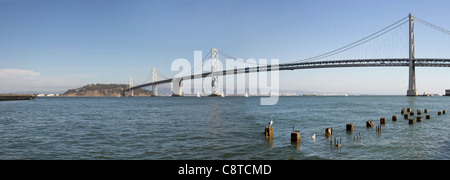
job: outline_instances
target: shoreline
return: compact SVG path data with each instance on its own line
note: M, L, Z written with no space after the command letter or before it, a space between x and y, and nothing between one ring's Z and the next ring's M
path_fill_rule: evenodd
M0 94L0 101L6 101L23 100L31 100L35 99L37 95L35 94Z

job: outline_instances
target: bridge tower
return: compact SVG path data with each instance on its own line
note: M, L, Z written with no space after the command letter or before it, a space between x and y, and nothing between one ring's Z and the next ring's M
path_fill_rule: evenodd
M152 83L155 83L157 80L157 72L156 68L152 68ZM152 84L152 96L158 96L157 87L157 85L156 84Z
M409 87L407 91L407 96L416 96L418 95L416 87L415 74L415 59L414 32L414 18L410 12L409 17Z
M218 49L216 48L212 48L211 53L211 68L212 80L211 84L212 88L212 94L209 96L221 96L220 92L219 79L217 74L213 74L219 72L219 66Z
M180 77L179 79L177 78L175 79L173 79L172 82L172 93L171 97L179 97L183 96L182 91L182 80ZM178 94L177 94L174 92L178 91Z
M131 92L130 96L133 96L133 89L130 88L133 88L134 87L133 83L133 79L131 78L130 77L129 83L129 87L131 90Z

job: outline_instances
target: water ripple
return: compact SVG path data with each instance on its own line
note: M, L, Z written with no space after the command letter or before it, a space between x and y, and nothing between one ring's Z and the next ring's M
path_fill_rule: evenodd
M259 106L259 98L228 97L224 98L197 98L193 97L173 98L39 98L33 101L0 102L0 159L450 159L449 126L450 115L437 116L437 110L450 109L447 97L364 96L359 97L280 97L279 103L274 106ZM429 108L432 120L426 120L410 125L400 115L400 110L403 106L418 109ZM333 127L333 137L342 138L342 148L336 148L330 145L330 140L323 135L325 127ZM381 135L377 135L375 128L365 128L365 121L372 119L378 126L380 117L386 117L387 123L383 125ZM265 139L263 131L269 121L274 121L275 135L274 139ZM290 142L290 134L293 126L300 131L302 142L298 144ZM346 133L345 123L354 123L354 133ZM353 137L360 132L363 140L355 141ZM395 114L400 118L394 122L389 118ZM313 134L317 134L315 140L310 139Z

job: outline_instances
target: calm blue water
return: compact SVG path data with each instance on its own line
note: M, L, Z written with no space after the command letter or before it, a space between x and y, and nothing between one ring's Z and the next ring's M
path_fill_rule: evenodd
M84 98L40 98L30 101L10 101L0 102L0 159L450 159L450 114L437 116L437 111L450 110L450 97L365 96L351 97L281 97L276 106L259 106L260 99L255 97L246 98L242 97L208 98L184 97L178 98L162 97ZM401 107L410 107L414 110L428 108L433 119L409 125L400 114ZM342 148L330 147L330 142L324 135L325 127L333 127L333 137L342 138ZM377 135L375 128L365 128L366 120L374 120L374 124L378 126L380 117L386 117L387 123L383 125L381 135ZM264 128L270 120L274 122L275 136L271 141L264 137ZM291 144L290 135L293 125L300 131L302 142L298 144ZM354 123L354 133L346 133L345 123ZM353 140L358 132L362 135L362 141ZM395 123L390 117L395 114L399 117ZM315 141L310 137L316 133Z

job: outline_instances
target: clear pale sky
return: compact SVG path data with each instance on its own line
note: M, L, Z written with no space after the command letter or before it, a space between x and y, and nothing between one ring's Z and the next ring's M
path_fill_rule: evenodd
M384 1L314 1L206 0L202 1L168 0L143 1L125 0L118 1L114 0L0 0L0 93L22 91L62 91L92 83L127 83L132 76L136 85L145 80L154 66L164 75L175 75L170 70L172 61L178 58L185 58L193 62L194 50L202 50L204 55L213 47L232 56L246 60L250 58L261 59L278 58L282 64L310 57L336 49L369 35L397 21L411 13L415 16L446 29L450 29L450 1ZM394 68L374 68L351 68L317 69L280 72L280 89L304 90L315 92L339 92L378 94L406 94L408 79L408 67ZM443 94L445 89L450 87L450 68L416 68L417 88L420 94L425 91ZM440 48L446 59L450 51L447 45ZM416 41L417 53L421 47L427 46ZM407 42L403 49L407 49Z

